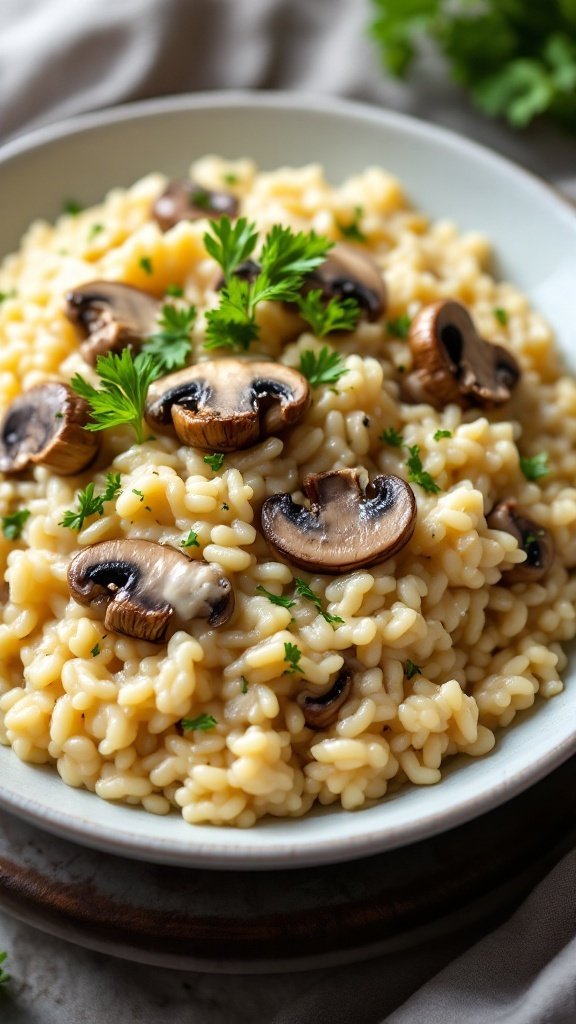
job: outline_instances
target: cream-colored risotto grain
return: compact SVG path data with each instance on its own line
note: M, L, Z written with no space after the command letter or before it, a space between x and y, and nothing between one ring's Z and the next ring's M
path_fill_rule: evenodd
M167 432L137 443L127 426L101 432L98 459L76 476L61 476L42 464L0 479L0 516L28 510L19 537L4 517L0 548L4 581L0 631L0 740L25 762L54 764L66 785L89 788L102 798L140 804L155 814L178 808L187 821L251 827L262 815L301 816L316 802L355 809L406 782L424 786L440 781L444 759L458 752L477 757L488 753L518 712L561 691L566 658L561 645L575 635L576 582L576 383L564 371L549 328L514 285L492 279L489 244L479 233L460 234L448 220L432 223L409 207L396 179L372 167L336 188L328 184L319 166L260 173L248 160L229 163L210 156L192 166L194 182L235 195L241 215L256 223L262 236L279 223L369 251L377 263L386 285L387 309L374 320L362 315L355 330L317 338L279 301L258 306L260 337L247 354L298 368L302 353L327 347L341 354L346 371L337 382L312 388L312 404L299 423L239 451L226 452L220 466ZM151 211L167 180L154 173L127 190L111 191L102 205L31 227L17 252L0 269L0 413L24 391L49 380L98 379L79 349L84 339L64 311L64 296L83 283L102 279L134 285L159 299L175 284L200 312L194 332L194 360L231 354L204 351L205 311L217 304L218 268L205 249L206 218L159 226ZM221 626L200 617L159 645L105 629L99 611L71 598L66 574L73 556L91 544L128 538L170 545L192 558L214 563L232 584L236 610ZM361 482L392 473L410 483L418 509L413 534L391 558L337 574L308 571L281 560L260 531L264 499L287 492L302 506L306 476L344 468L359 469ZM507 401L492 408L405 400L414 354L405 331L421 309L445 298L465 305L480 335L515 354L522 377ZM553 542L555 554L545 576L513 583L514 567L527 560L516 535L486 523L495 506L510 501ZM109 473L121 476L116 494L77 531L61 524L89 483L102 495ZM318 708L310 729L302 697L334 693L332 714ZM543 475L528 480L519 460L542 455ZM295 577L306 581L314 600L295 591Z

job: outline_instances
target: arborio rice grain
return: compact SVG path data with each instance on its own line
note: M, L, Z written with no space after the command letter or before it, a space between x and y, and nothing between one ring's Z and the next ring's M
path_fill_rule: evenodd
M488 244L479 234L460 235L450 222L431 223L408 206L397 181L374 167L333 189L318 166L261 173L249 162L206 158L193 165L193 179L210 188L226 188L240 199L241 212L265 231L278 222L340 240L342 224L356 223L387 280L389 303L384 320L360 323L354 334L329 335L328 344L343 354L347 371L335 388L320 386L305 419L291 431L227 456L220 471L212 471L199 452L163 435L136 446L125 428L105 432L98 468L67 479L42 468L0 481L0 514L26 507L31 512L19 541L0 537L3 576L8 586L0 629L0 740L28 763L53 762L65 783L163 815L177 806L187 821L250 827L261 815L301 816L316 802L357 808L405 782L426 786L440 781L443 761L458 751L476 757L491 751L497 731L540 698L558 694L566 659L561 645L575 634L576 490L576 384L564 371L549 328L513 285L490 277ZM0 405L3 412L20 392L46 380L86 373L77 331L63 314L63 295L80 283L102 278L130 283L160 298L171 283L184 286L187 300L202 310L214 302L215 265L203 246L206 221L182 222L163 234L149 213L166 180L154 173L126 191L114 190L99 207L31 226L18 253L7 258L0 272ZM433 495L413 484L418 510L414 537L394 559L340 576L305 576L326 610L344 621L334 629L309 600L281 608L255 588L290 594L296 571L273 556L257 526L262 500L281 491L298 495L305 475L348 466L407 478L406 451L379 438L393 424L408 445L419 445L423 465L442 490ZM105 631L100 620L70 598L65 573L77 548L111 538L142 538L178 547L192 529L200 545L189 553L220 564L236 590L236 615L218 630L199 620L161 646ZM522 381L509 403L492 412L405 404L399 400L401 376L410 370L410 351L385 324L445 296L466 304L482 336L510 347L522 365ZM513 535L487 528L485 516L497 501L514 497L524 512L551 533L558 554L542 582L507 585L501 573L523 559ZM352 688L333 725L315 732L308 728L296 696L304 688L322 693L346 663L352 670ZM262 308L260 353L297 367L301 352L327 344L308 333L286 342L282 306ZM81 488L92 482L102 492L107 471L121 474L121 494L77 533L59 524ZM518 455L548 452L550 473L531 483L521 472ZM204 714L214 716L214 728L182 734L178 722ZM301 650L300 673L286 675L285 643ZM195 332L195 355L202 355L202 319Z

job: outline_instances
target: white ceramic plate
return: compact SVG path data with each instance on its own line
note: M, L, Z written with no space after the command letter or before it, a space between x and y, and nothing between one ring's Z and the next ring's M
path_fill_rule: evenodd
M576 321L573 310L576 275L576 218L572 209L544 184L497 155L441 129L387 112L327 99L318 100L296 95L219 93L158 100L75 119L67 124L40 130L0 150L0 193L3 197L1 248L10 252L34 216L56 217L65 197L73 196L86 204L98 201L109 187L130 184L151 169L182 176L194 157L213 152L230 158L251 156L264 168L322 161L334 183L372 163L383 165L401 178L413 203L433 217L450 217L463 229L481 229L494 243L496 275L512 278L553 325L569 361L576 349ZM295 867L355 858L400 846L451 828L503 802L541 778L576 751L576 673L572 665L563 693L524 716L500 735L495 749L487 758L454 760L437 787L410 788L372 807L353 813L332 809L295 820L264 820L248 831L185 824L177 814L158 818L136 808L108 803L87 792L65 787L54 770L22 764L9 749L0 748L0 805L50 831L100 849L145 860L211 868Z

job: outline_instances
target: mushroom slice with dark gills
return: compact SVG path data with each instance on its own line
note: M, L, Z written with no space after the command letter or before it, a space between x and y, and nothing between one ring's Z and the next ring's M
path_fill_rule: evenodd
M231 358L203 362L153 382L148 392L145 414L146 421L154 430L173 429L181 441L191 446L210 451L231 452L251 446L264 437L282 430L298 421L310 406L310 388L306 379L297 371L275 362L243 360Z
M277 494L267 499L262 506L261 523L263 532L268 542L281 558L298 567L328 574L341 574L382 562L396 553L406 545L415 529L416 505L412 490L403 480L393 475L376 477L362 492L359 469L342 469L310 476L304 481L303 489L310 502L310 509L294 502L289 494Z
M186 629L195 618L207 619L211 626L220 626L230 618L234 607L234 595L231 584L219 566L202 561L193 561L176 549L150 541L128 538L97 543L86 548L73 558L68 569L68 583L71 596L78 602L102 613L106 629L140 639L162 644L176 628Z
M408 401L426 402L439 409L451 402L466 408L473 406L488 408L507 402L519 381L521 372L515 357L505 348L481 338L464 306L453 300L442 300L426 307L416 316L410 328L408 339L413 358L414 369L405 382L404 395Z
M330 726L336 719L339 711L349 697L352 686L352 676L349 669L343 667L334 682L327 691L321 694L313 694L302 691L296 699L304 714L306 725L313 730L321 730Z
M66 295L66 314L70 320L81 328L86 339L81 346L81 354L88 363L95 365L98 356L111 351L118 352L127 347L139 348L145 339L157 329L157 318L162 305L146 292L127 284L105 281L94 281L80 285Z
M548 531L522 513L513 498L496 504L486 519L490 529L499 530L509 533L517 539L519 548L525 552L527 557L525 561L515 565L502 573L502 582L512 584L522 582L536 582L544 578L551 568L555 553L552 539Z
M180 221L190 221L208 217L212 219L224 216L235 218L238 212L238 199L229 193L211 190L191 181L171 181L163 192L156 200L153 206L153 216L163 231L167 231Z
M0 428L0 471L7 474L18 473L37 465L46 466L60 476L72 475L86 468L95 458L99 445L98 438L84 427L90 417L89 406L66 384L54 381L35 386L22 394L12 402L6 413Z
M342 243L334 245L326 259L314 270L306 276L302 290L303 294L313 290L320 290L325 301L329 302L332 298L345 299L351 298L355 300L368 320L375 321L385 312L387 301L387 292L382 273L374 259L368 254L353 246Z

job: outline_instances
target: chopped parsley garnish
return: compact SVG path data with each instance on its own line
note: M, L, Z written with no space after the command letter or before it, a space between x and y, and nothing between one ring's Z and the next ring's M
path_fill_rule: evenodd
M203 731L208 731L214 728L217 724L217 720L211 715L203 713L195 718L190 719L186 718L181 719L180 725L184 731L192 731L196 730Z
M153 268L152 259L148 256L142 256L139 261L139 265L144 272L149 275L153 275Z
M535 481L547 475L551 472L548 453L542 452L530 457L520 457L519 462L520 468L526 479L530 481Z
M133 493L139 497L141 504L144 500L144 494L141 490L134 488L132 488L132 493Z
M383 430L378 439L392 447L399 448L403 446L404 442L404 438L394 427L390 427Z
M188 534L186 538L180 542L180 546L185 548L192 547L200 547L197 537L198 537L197 532L191 529Z
M9 540L18 540L21 536L23 528L30 515L29 509L23 509L2 517L1 524L4 537Z
M224 347L246 350L259 335L255 315L257 306L264 301L297 301L304 277L322 263L333 243L313 233L295 233L288 227L274 225L267 234L259 258L259 272L253 279L247 280L234 276L234 270L243 262L252 256L258 239L257 229L244 218L239 218L234 225L227 216L209 223L212 234L206 233L204 240L207 251L218 262L224 273L224 286L220 291L219 306L206 314L207 327L205 349Z
M319 338L336 330L351 331L355 329L360 315L360 308L358 303L354 298L341 299L334 297L327 304L322 295L322 291L320 289L310 291L306 295L298 297L298 308L303 318L311 327L314 334Z
M412 446L407 446L409 455L406 461L409 482L419 484L427 493L439 493L441 489L429 473L423 469L420 454L420 448L417 444Z
M410 680L416 675L421 675L421 668L409 659L407 659L404 665L404 670L406 677Z
M289 667L286 669L284 674L290 675L302 671L299 663L302 656L302 653L297 646L288 642L284 642L284 660Z
M145 439L142 421L148 387L160 374L159 364L150 353L139 353L135 358L127 347L119 354L111 352L104 356L98 356L96 370L103 384L102 388L96 389L77 373L70 383L74 391L88 402L91 409L92 420L86 425L86 430L97 431L125 425L131 426L140 445Z
M303 579L295 577L295 593L296 597L300 597L312 602L326 622L336 628L345 621L341 617L331 614L324 609L321 598L313 592L307 583Z
M15 298L17 294L15 289L11 289L10 291L6 292L0 292L0 304L9 299Z
M508 323L508 312L503 307L498 307L493 310L494 317L502 326L506 326Z
M78 511L66 510L59 525L78 531L82 528L86 519L94 515L102 516L104 512L104 504L114 499L121 490L121 477L119 473L115 474L108 473L106 477L106 487L103 493L99 495L94 494L94 483L88 484L85 490L79 492L77 498Z
M367 241L366 235L360 230L359 223L364 211L358 205L354 211L354 216L353 220L347 223L343 223L337 220L337 226L342 236L348 240L362 243Z
M4 964L6 963L8 955L4 950L0 954L0 985L5 985L11 980L11 976L4 970Z
M211 455L205 455L203 458L204 463L210 466L213 471L216 472L220 470L224 462L225 456L223 453L214 453Z
M91 649L90 653L93 658L98 656L100 653L100 647L99 643L96 643L94 647Z
M300 361L298 369L309 382L311 387L315 388L321 385L335 385L348 371L339 352L332 351L325 345L317 356L312 350L307 349L300 354Z
M100 233L104 230L104 225L99 223L94 223L90 228L87 239L88 243L92 242L96 237Z
M184 293L184 290L182 286L175 284L169 284L166 288L166 295L176 298L183 297Z
M209 210L211 207L211 194L209 190L201 187L197 187L190 193L190 204L200 209L205 210Z
M224 183L231 185L237 184L239 180L238 174L231 172L227 172L223 174L222 179Z
M241 692L242 694L246 694L248 692L249 682L243 674L241 677L242 686L241 687Z
M393 319L387 321L387 329L390 334L399 339L406 339L408 335L412 320L409 314L405 313Z
M439 429L435 431L433 437L434 441L438 442L440 440L444 438L452 438L452 431L445 429Z
M296 601L286 596L278 595L273 594L261 585L256 585L256 591L266 597L271 603L288 609L294 607Z
M78 202L74 199L68 199L63 202L62 208L63 212L71 216L77 216L83 210L83 206Z
M191 350L191 335L197 316L197 310L193 304L182 310L171 304L164 304L159 321L160 330L148 337L142 347L142 351L153 356L164 374L181 368L185 365Z

